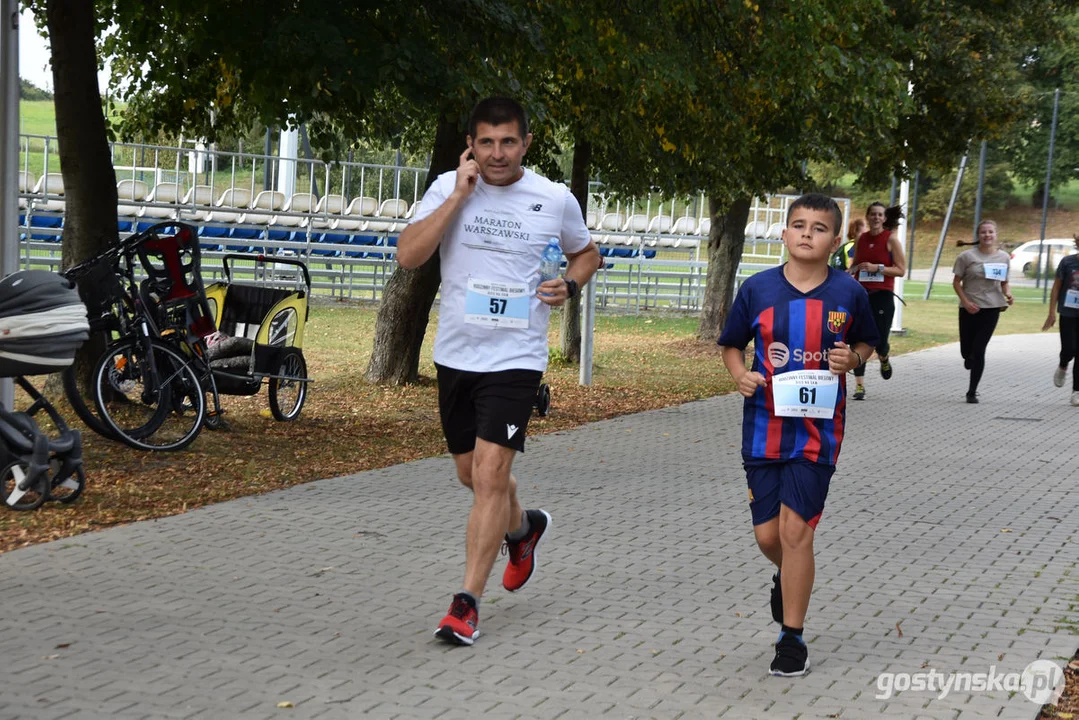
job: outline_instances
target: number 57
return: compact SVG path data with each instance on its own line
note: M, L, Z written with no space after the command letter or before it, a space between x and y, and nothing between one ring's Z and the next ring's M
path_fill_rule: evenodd
M504 313L506 308L507 303L506 299L490 298L490 313L500 315Z

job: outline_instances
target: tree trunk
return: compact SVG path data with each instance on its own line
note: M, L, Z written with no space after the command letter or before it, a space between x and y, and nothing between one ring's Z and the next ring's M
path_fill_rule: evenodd
M565 361L579 365L581 357L581 294L567 300L562 307L561 316L561 352ZM588 183L591 155L591 143L578 139L575 143L571 174L571 192L577 200L583 216L587 217L588 192ZM582 292L586 289L582 287Z
M708 242L708 262L707 279L698 332L698 339L715 342L725 323L735 296L735 280L745 241L745 228L748 218L751 199L741 199L734 201L724 212L716 198L709 197L709 211L711 218L711 227Z
M97 78L94 4L88 0L47 0L44 10L50 38L54 93L55 120L65 200L64 222L62 233L62 267L69 267L95 255L118 240L116 180L107 139L104 113ZM83 387L89 387L90 366L105 348L104 336L94 336L78 350L75 366ZM53 396L61 393L59 375L53 375L46 384L46 392ZM97 289L92 285L79 286L80 296L87 297Z
M108 145L103 108L97 81L94 4L86 0L47 0L46 17L52 52L55 115L61 170L64 182L66 206L62 240L62 259L65 268L92 256L115 242L118 236L116 180Z
M418 381L419 356L429 319L431 308L440 283L440 255L436 251L431 259L415 270L408 270L398 267L386 284L376 320L375 335L371 358L364 378L371 383L399 385ZM439 121L425 190L442 173L457 168L460 154L466 145L466 131L459 126L456 116L443 116Z

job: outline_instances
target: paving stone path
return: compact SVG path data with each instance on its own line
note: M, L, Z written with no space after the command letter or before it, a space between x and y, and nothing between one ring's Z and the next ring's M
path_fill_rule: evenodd
M481 607L481 637L473 648L450 648L431 637L463 573L463 528L470 501L444 456L285 490L0 555L0 718L841 718L1034 718L1038 708L1019 692L899 692L881 699L880 673L1016 673L1040 657L1060 663L1076 651L1079 609L1078 410L1051 381L1057 339L1047 334L994 338L978 405L964 404L965 377L955 344L896 358L894 379L884 383L871 367L868 400L850 405L848 434L817 539L817 584L806 626L813 671L799 680L767 677L776 631L767 606L771 572L753 543L739 451L741 398L725 396L534 438L516 466L523 501L549 509L555 521L538 579L518 595L502 591L500 559Z

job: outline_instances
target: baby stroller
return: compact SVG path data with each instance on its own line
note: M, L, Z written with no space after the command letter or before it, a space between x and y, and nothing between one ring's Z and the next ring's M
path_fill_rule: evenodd
M25 412L10 412L0 406L0 454L3 464L0 474L0 495L7 506L17 510L33 510L50 498L63 502L73 502L81 493L85 485L80 432L69 428L51 404L22 376L54 373L72 364L77 350L87 338L89 328L85 309L72 282L53 272L31 270L14 273L0 280L0 377L12 377L33 401ZM58 437L50 438L39 426L33 417L43 409L58 433Z

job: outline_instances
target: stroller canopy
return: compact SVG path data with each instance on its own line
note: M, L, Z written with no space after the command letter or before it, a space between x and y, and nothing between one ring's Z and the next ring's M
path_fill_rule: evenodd
M0 377L54 373L72 364L77 350L88 337L89 327L85 308L72 282L57 274L41 270L28 270L14 273L0 280Z

